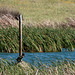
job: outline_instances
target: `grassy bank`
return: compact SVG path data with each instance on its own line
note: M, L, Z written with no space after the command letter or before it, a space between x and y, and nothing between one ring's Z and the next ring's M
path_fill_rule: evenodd
M73 48L75 48L75 29L71 28L66 28L68 27L64 28L55 28L55 29L48 27L41 27L43 28L37 27L28 27L24 26L23 29L23 33L22 31L23 35L23 51L26 52L51 52L62 51L61 47L62 48L66 48L70 50L71 51L73 51ZM10 27L5 29L4 28L0 29L0 52L7 52L11 53L9 52L14 52L14 53L19 51L19 32L18 28L14 28Z
M70 17L74 18L75 16L75 3L73 2L67 3L69 2L63 2L66 0L10 0L12 1L8 0L0 0L0 8L4 8L3 7L6 9L11 10L16 10L23 14L24 19L24 23L29 22L33 22L31 23L36 22L48 20L50 20L54 22L55 21L61 22L66 20L65 19L65 18ZM68 0L70 1L72 0Z
M72 62L72 60L69 64L69 62L64 62L66 61L61 62L59 66L58 62L55 68L55 66L47 66L44 64L40 65L39 68L37 68L32 65L28 64L24 62L22 62L17 65L13 64L13 65L8 64L8 62L2 59L0 62L0 75L75 75L75 62Z

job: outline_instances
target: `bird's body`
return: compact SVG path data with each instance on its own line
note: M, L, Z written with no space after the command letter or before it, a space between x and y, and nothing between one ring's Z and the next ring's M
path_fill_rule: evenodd
M25 55L23 52L22 56L20 56L16 59L18 63L22 61L22 59Z

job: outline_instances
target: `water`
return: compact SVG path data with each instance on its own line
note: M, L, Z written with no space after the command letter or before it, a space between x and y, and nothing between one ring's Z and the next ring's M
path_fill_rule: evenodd
M56 62L57 60L57 62L65 59L70 60L68 59L73 60L75 60L75 51L71 52L67 51L64 51L60 52L52 52L38 53L25 53L25 58L24 56L23 60L34 65L40 64L38 65L43 64L52 64L52 62ZM19 54L17 53L0 53L0 58L6 59L10 60L8 59L12 59L13 61L17 59L15 58L17 58Z

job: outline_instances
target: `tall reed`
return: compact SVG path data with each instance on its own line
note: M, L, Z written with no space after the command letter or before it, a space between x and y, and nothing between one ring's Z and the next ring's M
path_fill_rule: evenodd
M61 29L57 28L54 29L49 27L45 27L39 28L41 27L35 27L23 26L23 33L22 31L23 35L23 51L26 52L51 52L62 51L62 48L67 48L69 50L73 51L75 47L75 29L71 28L67 28L63 29L65 28L59 28ZM18 28L14 28L10 27L5 29L4 28L0 28L0 52L18 52L19 48L19 32Z

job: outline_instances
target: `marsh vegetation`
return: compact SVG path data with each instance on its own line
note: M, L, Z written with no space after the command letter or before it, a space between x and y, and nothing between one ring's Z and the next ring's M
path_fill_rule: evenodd
M43 28L39 27L35 27L23 26L23 33L22 31L23 35L23 51L26 52L53 52L62 51L62 48L66 48L70 51L73 51L75 47L75 29L73 28L67 28L69 27L63 28L55 28L55 29L48 27L41 27ZM0 28L0 52L10 52L8 53L12 52L13 53L18 52L19 48L19 32L18 28L8 27L10 28Z
M28 64L24 62L22 62L17 65L16 65L13 63L9 64L9 62L3 59L1 59L0 64L0 74L3 75L28 75L26 74L31 75L50 75L48 74L53 75L66 75L64 74L69 75L67 74L74 75L75 73L75 62L73 61L70 62L64 61L61 62L56 64L55 66L50 66L52 65L48 66L44 64L42 64L38 67L40 68L37 68L34 66L30 64ZM12 64L13 64L13 65L12 66Z

